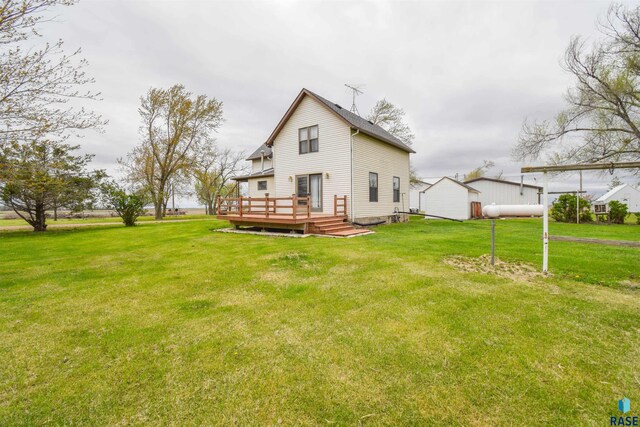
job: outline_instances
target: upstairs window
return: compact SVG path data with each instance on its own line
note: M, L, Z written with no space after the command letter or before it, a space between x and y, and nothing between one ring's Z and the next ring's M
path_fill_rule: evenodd
M299 129L299 154L303 154L311 152L318 152L319 148L318 137L318 125Z
M378 174L376 173L370 172L369 175L369 201L372 202L378 202Z
M263 181L258 181L257 184L257 188L259 191L263 191L267 190L267 181L265 180Z
M393 202L395 203L399 203L400 201L400 178L394 176L393 179Z

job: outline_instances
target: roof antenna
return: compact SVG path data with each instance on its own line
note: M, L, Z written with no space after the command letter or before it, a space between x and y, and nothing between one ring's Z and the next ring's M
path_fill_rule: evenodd
M364 85L354 84L345 84L345 86L349 88L352 92L352 105L350 111L355 114L360 115L355 102L357 96L364 93L360 88Z

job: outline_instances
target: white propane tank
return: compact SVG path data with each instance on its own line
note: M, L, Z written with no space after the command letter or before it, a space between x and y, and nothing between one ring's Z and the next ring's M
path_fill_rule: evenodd
M543 205L500 205L492 204L487 206L483 207L482 212L483 216L491 218L506 217L521 217L542 216L544 210Z

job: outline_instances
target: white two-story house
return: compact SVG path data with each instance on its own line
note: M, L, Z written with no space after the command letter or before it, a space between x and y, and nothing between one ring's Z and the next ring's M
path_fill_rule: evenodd
M235 179L248 182L248 196L253 198L276 197L310 197L310 211L315 214L334 214L334 197L346 197L348 220L366 223L391 217L395 211L409 211L409 169L410 155L414 150L379 126L304 88L298 95L268 138L248 159L252 164L252 174Z

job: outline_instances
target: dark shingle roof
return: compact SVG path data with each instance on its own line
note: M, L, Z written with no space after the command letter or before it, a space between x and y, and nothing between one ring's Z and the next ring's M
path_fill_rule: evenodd
M253 178L267 177L274 176L274 170L275 169L271 168L260 172L256 172L248 175L240 176L232 178L232 179L237 181L241 181Z
M251 154L246 160L251 160L260 159L261 157L262 151L264 151L265 158L271 156L272 154L272 150L270 146L269 145L268 147L266 143L263 143L260 147Z
M355 128L368 135L381 140L410 153L416 153L413 149L391 134L381 127L369 121L314 93L305 89L309 94L316 98L330 109L349 123Z

